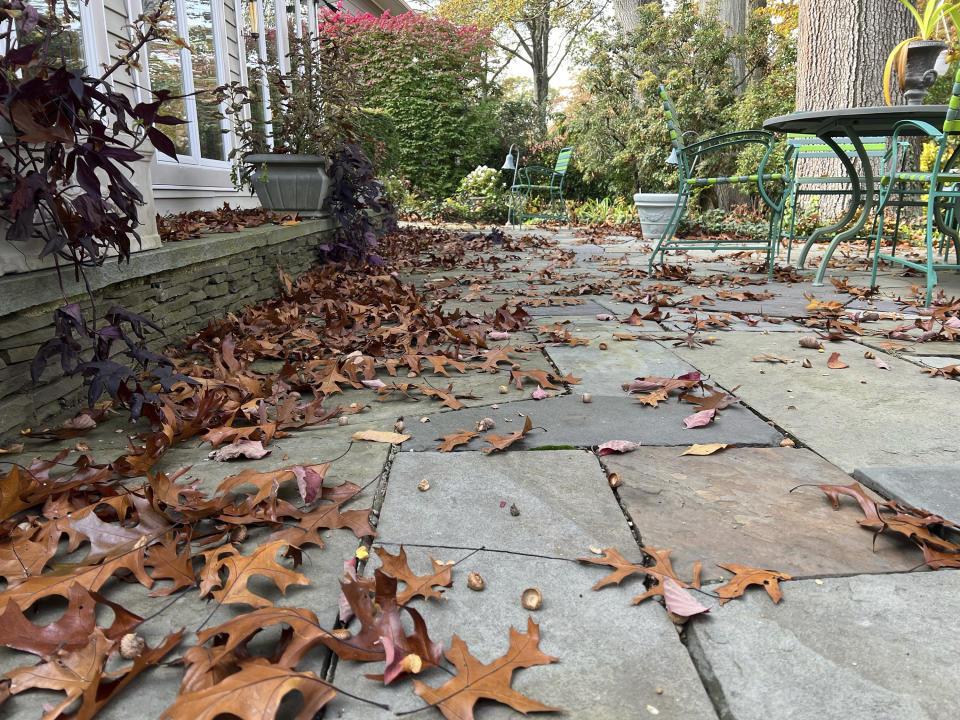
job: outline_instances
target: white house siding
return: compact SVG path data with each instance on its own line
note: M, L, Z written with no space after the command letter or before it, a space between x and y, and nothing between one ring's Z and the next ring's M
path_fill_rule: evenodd
M164 157L156 157L152 165L152 186L157 212L164 214L199 209L213 209L227 202L234 207L254 207L258 205L257 198L244 191L237 191L231 183L229 166L212 167L183 162L176 163ZM219 16L222 20L221 37L225 38L225 65L229 80L247 81L245 65L243 61L243 41L238 24L238 14L241 22L246 6L244 0L237 0L240 4L235 6L235 0L214 0L219 3ZM406 13L409 9L401 0L382 0L378 3L367 0L350 0L342 4L346 9L380 15L387 9L393 14ZM281 45L285 44L287 26L282 5L278 9L277 22ZM123 0L104 0L109 3L119 3ZM318 0L317 7L323 7L323 0ZM140 0L126 0L135 4ZM263 0L264 4L274 0Z

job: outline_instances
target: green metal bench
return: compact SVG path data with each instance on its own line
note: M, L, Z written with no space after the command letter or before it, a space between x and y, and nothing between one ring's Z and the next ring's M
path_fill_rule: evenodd
M513 183L509 190L508 224L520 227L526 219L553 219L570 224L563 195L563 184L573 151L572 145L560 149L554 169L538 165L518 168ZM524 209L535 193L542 193L547 204L546 208L549 212L525 213Z
M675 108L664 87L659 87L673 150L670 159L675 159L680 177L676 205L663 235L653 251L649 264L651 272L659 255L660 263L664 263L666 250L712 250L725 249L766 251L768 275L772 277L774 259L781 228L786 193L782 192L778 200L772 198L763 183L783 182L789 186L789 174L764 174L764 168L774 148L774 137L770 132L750 130L724 134L684 145L685 139L692 131L685 133L679 129ZM770 217L766 241L762 242L718 237L706 241L674 237L693 189L732 182L756 184L762 199L770 209ZM694 172L699 159L709 153L749 144L758 144L766 148L755 174L729 177L697 177Z
M801 174L801 161L811 159L836 159L837 155L824 141L812 135L800 134L788 134L787 139L788 148L792 148L791 184L787 191L789 205L791 210L787 236L787 253L786 262L790 264L793 242L798 236L795 235L795 225L799 198L806 196L843 196L852 194L849 176L809 176ZM866 154L870 158L881 158L880 176L884 172L887 149L887 138L882 136L869 136L861 138ZM855 162L859 157L855 147L849 138L837 137L833 139L848 158ZM901 203L896 203L896 227L899 227L902 207ZM909 150L909 143L900 143L901 157ZM879 188L872 188L873 193L879 192ZM829 187L810 187L816 185L825 185ZM799 236L804 240L808 236Z

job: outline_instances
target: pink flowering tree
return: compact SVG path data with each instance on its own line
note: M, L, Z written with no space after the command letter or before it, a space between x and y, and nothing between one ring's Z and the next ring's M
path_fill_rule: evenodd
M472 27L460 27L445 19L410 12L396 17L354 13L341 8L335 11L327 9L320 14L320 31L346 40L351 59L368 88L367 103L370 108L380 111L391 127L389 132L380 132L380 140L390 143L386 155L417 189L432 198L442 198L452 193L460 179L487 156L496 142L484 92L484 55L489 47L489 32Z

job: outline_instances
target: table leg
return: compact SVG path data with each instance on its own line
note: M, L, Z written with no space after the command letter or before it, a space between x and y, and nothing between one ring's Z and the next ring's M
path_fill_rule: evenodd
M866 194L861 189L861 179L854 164L833 138L825 135L818 136L837 156L851 180L851 199L845 214L834 224L822 227L813 232L805 244L798 260L798 267L803 268L808 254L814 243L821 237L839 231L853 219L864 195L866 199L864 206L865 210L854 227L850 230L836 235L831 242L821 263L813 284L822 285L822 278L828 261L839 242L852 234L856 234L862 228L868 214L867 207L872 207L873 197L872 186L873 180L872 169L860 139L850 128L842 128L852 142L864 167L864 171L867 177Z
M845 132L853 145L863 168L863 180L864 188L863 199L860 216L852 227L845 231L838 234L832 239L825 252L813 281L813 285L818 286L823 285L823 278L829 261L833 253L840 242L856 236L866 223L872 212L874 205L874 177L870 160L859 136L850 127L843 127ZM843 155L853 172L848 171L853 179L856 170L845 153ZM859 200L858 196L851 204L848 214L855 212ZM833 151L838 152L839 147L834 143ZM859 178L855 188L859 190ZM860 195L859 191L855 192L855 196Z

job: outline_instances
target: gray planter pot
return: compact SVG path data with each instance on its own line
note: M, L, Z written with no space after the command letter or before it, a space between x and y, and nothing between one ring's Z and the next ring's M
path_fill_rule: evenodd
M307 217L325 214L322 207L330 191L330 177L325 173L326 159L312 155L274 154L250 154L244 157L244 163L258 166L252 182L261 205L265 208L282 214L295 212Z
M904 85L904 96L908 105L921 105L930 88L938 77L935 67L938 57L947 47L946 43L937 40L915 41L908 45L906 64L903 81Z
M636 193L634 197L634 203L636 207L644 239L651 240L659 240L663 235L668 225L677 201L677 193Z

